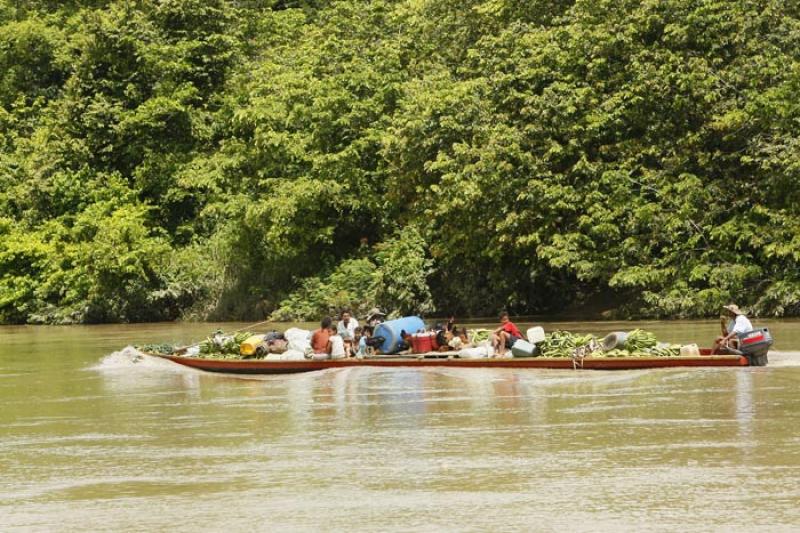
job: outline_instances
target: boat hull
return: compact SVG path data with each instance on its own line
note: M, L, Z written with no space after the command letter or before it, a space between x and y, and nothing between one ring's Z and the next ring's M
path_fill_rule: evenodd
M574 363L571 358L497 358L475 359L441 358L383 358L292 361L234 360L208 359L171 355L163 355L151 354L191 368L212 372L235 374L283 374L307 372L336 368L367 367L451 367L456 368L569 369L580 368L590 370L623 370L686 367L734 367L749 366L747 357L737 355L656 357L584 358L582 365Z

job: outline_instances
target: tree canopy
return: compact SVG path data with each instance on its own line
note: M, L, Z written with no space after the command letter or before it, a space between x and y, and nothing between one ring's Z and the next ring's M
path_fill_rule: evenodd
M776 0L661 0L293 0L0 0L0 323L53 323L164 320L179 318L314 318L339 306L363 310L378 303L392 311L486 316L502 308L518 313L547 313L586 308L607 311L607 316L694 317L713 315L732 300L764 316L800 315L800 6Z

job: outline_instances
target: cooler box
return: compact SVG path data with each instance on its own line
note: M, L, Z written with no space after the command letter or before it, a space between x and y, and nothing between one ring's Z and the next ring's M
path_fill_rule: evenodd
M434 350L435 337L436 333L430 332L432 333L421 333L412 335L411 341L413 353L418 354L427 353Z
M514 357L533 357L536 351L536 346L527 341L520 339L518 339L512 347L511 352Z

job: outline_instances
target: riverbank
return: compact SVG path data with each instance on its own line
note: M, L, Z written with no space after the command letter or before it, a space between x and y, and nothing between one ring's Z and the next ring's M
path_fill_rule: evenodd
M54 332L76 342L88 332L107 332L120 340L118 345L108 347L113 350L129 344L138 345L163 342L178 345L187 345L203 339L215 330L232 331L251 326L249 322L160 322L141 324L110 324L53 326L43 325L22 325L0 326L0 332L28 332L37 337L47 338ZM544 327L546 331L567 330L603 336L610 331L629 331L637 328L652 331L661 341L673 343L683 343L694 342L701 346L708 346L718 334L719 323L715 320L633 321L616 321L598 320L594 321L536 320L532 317L514 317L515 323L523 330L536 325ZM774 350L800 350L800 319L755 319L754 326L771 328L775 341ZM317 322L265 322L254 328L255 332L275 330L283 331L293 326L313 330L319 326ZM457 320L457 324L477 328L490 328L498 326L495 318ZM426 322L433 323L441 319L430 318Z

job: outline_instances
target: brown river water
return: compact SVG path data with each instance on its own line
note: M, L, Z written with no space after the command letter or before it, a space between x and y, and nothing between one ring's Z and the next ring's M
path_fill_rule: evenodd
M217 324L170 324L0 328L0 531L710 531L800 531L800 321L767 321L777 342L764 368L670 369L613 372L570 370L348 368L286 376L237 377L208 374L147 357L139 360L126 345L165 341L185 344L209 334ZM718 328L715 322L569 323L545 324L545 328L599 333L643 327L656 333L660 340L708 345ZM223 324L230 331L244 324Z

